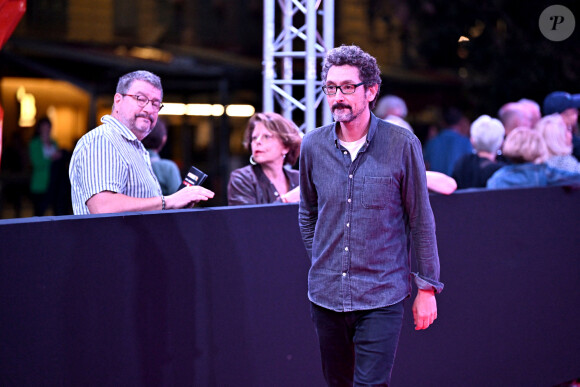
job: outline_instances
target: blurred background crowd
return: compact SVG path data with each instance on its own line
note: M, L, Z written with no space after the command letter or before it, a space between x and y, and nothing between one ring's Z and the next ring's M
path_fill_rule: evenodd
M531 0L523 4L507 0L446 2L441 0L346 0L335 3L335 44L355 44L374 55L381 66L383 82L381 99L374 114L413 131L422 142L427 169L454 178L459 189L565 184L576 179L580 148L578 126L580 63L578 31L559 43L546 38L538 27L538 16L553 2ZM0 218L72 214L67 167L75 142L110 111L115 84L121 74L137 69L148 69L162 78L166 102L216 105L246 104L260 112L262 104L263 1L135 0L112 2L101 0L28 0L23 18L0 52L0 103L3 109L2 157L0 167ZM250 148L244 146L251 114L222 114L216 115L160 115L164 134L149 147L152 160L170 160L172 174L184 175L192 164L209 174L206 185L217 194L206 206L228 205L227 190L231 172L249 164ZM576 15L580 15L577 1L559 1ZM305 69L295 66L297 74Z

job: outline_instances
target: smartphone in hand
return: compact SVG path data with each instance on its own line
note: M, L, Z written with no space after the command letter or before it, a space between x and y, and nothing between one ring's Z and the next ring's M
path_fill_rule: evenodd
M181 189L187 186L191 186L200 185L207 179L208 175L203 172L194 166L192 166L179 187Z

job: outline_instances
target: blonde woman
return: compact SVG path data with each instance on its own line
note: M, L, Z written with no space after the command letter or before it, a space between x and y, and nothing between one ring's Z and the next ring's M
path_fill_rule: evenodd
M573 147L572 140L573 136L571 128L567 125L560 114L555 113L544 117L536 124L535 128L542 136L547 146L548 156L546 163L550 166L555 168L577 173L580 173L580 163L572 154Z
M487 188L504 188L527 187L549 186L560 185L572 185L576 186L580 185L580 174L554 168L546 164L545 161L549 155L547 146L543 138L539 132L533 129L520 127L515 129L508 134L503 145L503 155L513 163L503 167L493 174L487 183Z

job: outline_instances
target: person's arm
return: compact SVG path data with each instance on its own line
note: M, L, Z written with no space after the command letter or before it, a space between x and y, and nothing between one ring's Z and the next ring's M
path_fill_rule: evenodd
M417 261L418 273L412 273L418 290L413 306L413 311L416 329L426 329L434 320L437 316L437 310L435 294L442 291L443 285L439 280L440 268L435 230L435 223L433 214L430 204L427 186L427 176L422 159L420 144L416 138L407 145L405 161L405 176L403 180L401 189L406 213L408 214L414 252L413 256Z
M455 179L444 174L439 172L431 171L426 171L427 186L429 190L435 192L443 194L448 195L454 192L457 188L457 184Z
M300 200L300 187L298 186L284 194L280 196L281 201L284 203L290 203L299 202Z
M316 189L312 180L312 163L311 159L312 155L309 146L310 142L307 134L303 139L301 147L301 155L299 161L300 192L299 211L299 224L301 235L307 251L308 257L312 259L312 246L315 228L318 217L318 198Z
M132 197L119 193L108 191L103 191L92 196L86 203L91 214L106 213L113 213L135 211L148 211L161 210L163 207L163 200L161 196L148 198L138 198ZM201 186L188 186L171 195L164 197L165 203L165 209L174 209L189 208L201 201L206 201L214 196L213 192Z

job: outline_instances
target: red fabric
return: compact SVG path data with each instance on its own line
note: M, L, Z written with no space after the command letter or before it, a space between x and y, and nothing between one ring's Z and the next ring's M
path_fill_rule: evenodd
M3 127L3 114L4 114L1 104L0 107L0 165L1 167L2 153L2 139L3 135L2 131Z
M2 48L12 34L17 25L24 14L26 10L26 0L0 0L0 50ZM2 138L3 116L3 110L0 105L0 161L1 163L2 149Z
M2 48L13 32L26 10L26 0L0 0L0 49Z

